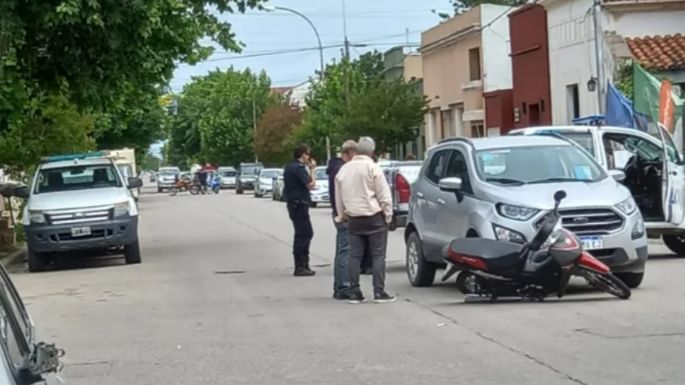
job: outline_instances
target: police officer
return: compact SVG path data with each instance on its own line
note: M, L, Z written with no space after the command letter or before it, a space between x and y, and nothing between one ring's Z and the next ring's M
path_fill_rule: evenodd
M310 190L315 187L315 180L312 176L317 163L311 158L309 146L301 144L294 151L293 155L294 161L286 166L283 174L284 184L283 194L286 198L289 216L294 226L293 254L295 267L293 276L312 276L316 273L309 266L309 253L313 230L309 215L309 208L311 203Z

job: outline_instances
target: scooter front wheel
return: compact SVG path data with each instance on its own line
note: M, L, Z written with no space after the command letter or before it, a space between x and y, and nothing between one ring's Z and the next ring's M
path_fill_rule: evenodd
M604 291L621 299L629 299L631 295L631 290L623 281L611 273L601 273L585 268L581 268L581 274L590 284L596 288Z
M178 191L179 190L175 187L171 187L168 192L170 196L174 196L177 195Z
M190 194L194 195L198 195L200 192L200 188L197 186L192 185L189 189Z

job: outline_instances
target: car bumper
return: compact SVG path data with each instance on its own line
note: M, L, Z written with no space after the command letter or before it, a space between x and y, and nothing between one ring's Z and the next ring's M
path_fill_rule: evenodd
M637 213L627 217L624 216L624 223L622 228L609 234L600 234L596 235L588 234L582 236L587 236L600 237L602 244L596 249L587 249L587 251L601 261L611 267L612 271L617 272L643 272L645 263L648 255L647 249L648 241L645 230L640 236L633 239L632 231L637 224L641 217ZM495 224L522 234L528 242L534 237L537 231L532 225L538 218L532 221L523 222L519 221L509 220L498 216L494 221ZM491 224L488 224L481 234L487 238L497 239Z
M161 181L157 183L157 187L160 188L170 188L174 186L175 186L175 182L163 182Z
M32 251L42 253L59 252L105 248L128 245L134 243L138 238L138 216L129 216L101 222L60 225L34 225L26 226L25 229L28 246ZM90 227L91 235L80 237L73 237L71 231L77 227Z
M222 181L221 186L223 188L235 188L236 184L234 183L223 183Z
M311 195L311 202L314 203L330 203L329 195L328 194L324 194L318 195L319 194L315 195Z

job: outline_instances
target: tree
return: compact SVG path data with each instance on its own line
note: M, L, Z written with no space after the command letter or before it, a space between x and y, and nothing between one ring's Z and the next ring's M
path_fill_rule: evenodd
M209 56L213 50L206 37L229 51L240 51L240 45L227 22L221 21L213 12L242 12L247 8L259 6L262 0L87 0L35 1L5 0L0 3L0 140L15 140L4 136L13 135L15 139L24 130L32 130L27 125L40 120L43 113L58 101L77 114L93 117L97 124L92 134L101 147L130 146L142 149L158 138L160 117L152 102L159 94L158 89L170 80L177 62L194 63ZM11 167L16 165L12 158L4 157ZM56 152L68 151L68 147L52 149Z
M302 113L298 107L289 103L287 100L282 102L268 107L262 116L257 127L257 131L255 139L255 152L261 161L267 165L280 166L286 163L291 159L293 147L290 142L291 137L302 122Z
M270 81L264 72L256 76L250 70L238 71L230 68L225 71L217 70L205 76L194 78L192 82L186 85L178 99L178 114L173 120L169 144L167 151L168 160L190 162L207 161L224 165L238 165L241 161L254 160L254 126L268 105L275 101L270 92Z
M307 142L318 157L323 157L325 150L325 138L329 137L332 143L341 143L345 140L365 135L373 136L381 150L415 139L428 103L423 96L416 93L413 85L402 80L388 81L382 77L383 64L381 54L374 52L365 54L353 62L342 61L328 66L325 80L314 85L307 97L307 107L302 125L292 138L292 142Z

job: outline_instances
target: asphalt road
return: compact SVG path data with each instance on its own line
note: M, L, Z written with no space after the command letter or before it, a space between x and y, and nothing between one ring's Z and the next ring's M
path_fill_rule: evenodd
M54 271L32 275L19 270L13 275L44 340L53 341L66 350L64 377L69 385L174 384L415 384L593 384L682 384L685 377L683 361L685 350L685 261L668 255L662 245L653 246L645 283L627 302L576 286L571 296L542 303L512 302L465 304L453 284L442 284L429 288L412 288L404 273L404 245L400 231L390 235L387 289L400 297L396 303L352 305L332 300L332 263L335 235L328 207L312 210L315 233L312 249L317 275L312 278L292 278L290 247L292 230L283 204L226 191L217 196L162 195L144 194L141 201L142 265L127 266L118 258L61 261ZM368 297L371 293L370 276L362 282Z

